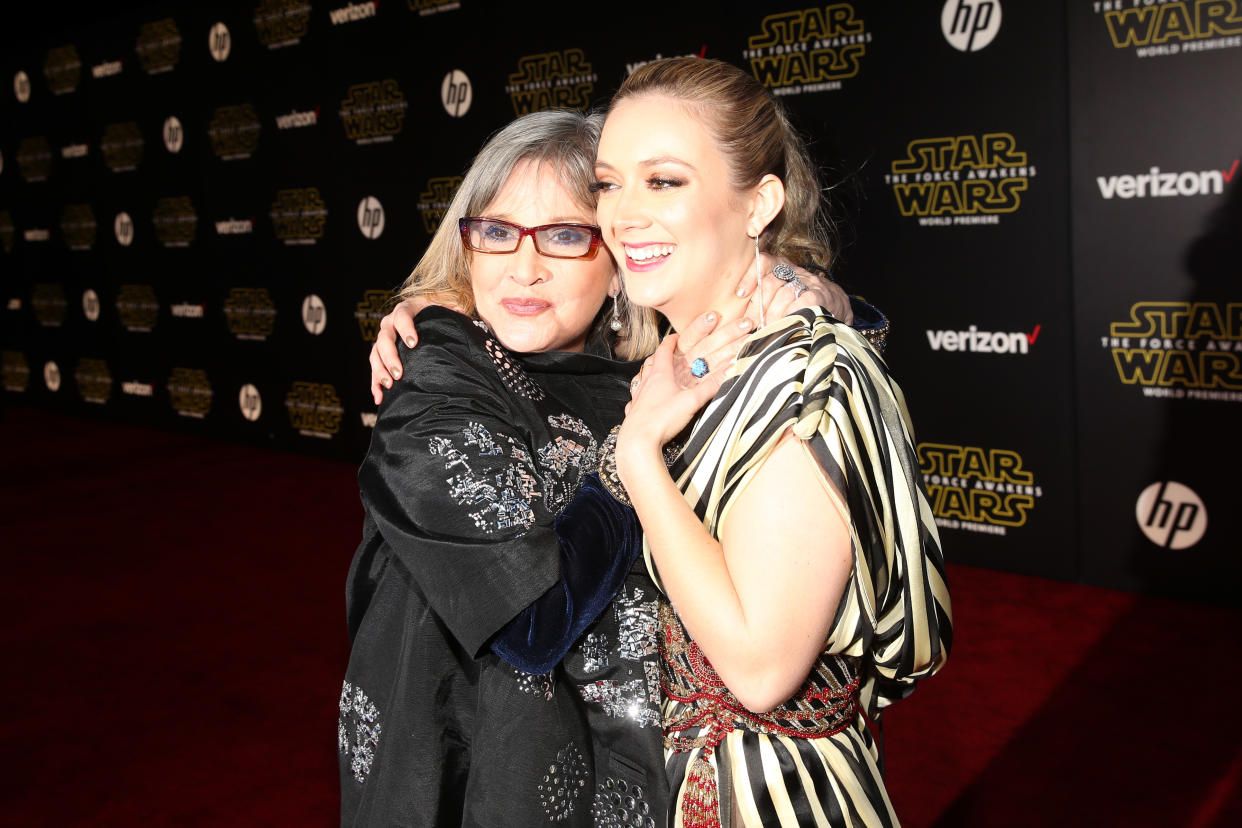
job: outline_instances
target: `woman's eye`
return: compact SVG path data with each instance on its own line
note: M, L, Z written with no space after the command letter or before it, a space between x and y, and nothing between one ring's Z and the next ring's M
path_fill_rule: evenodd
M577 245L590 239L590 233L579 228L561 227L551 233L550 240L554 243L560 245Z
M679 179L659 176L652 176L647 183L653 189L666 189L683 186L684 182Z
M593 194L597 194L603 192L614 190L616 185L610 182L596 180L589 185L589 191Z
M485 234L489 239L501 241L506 240L512 237L513 233L511 229L500 225L490 225L485 229Z

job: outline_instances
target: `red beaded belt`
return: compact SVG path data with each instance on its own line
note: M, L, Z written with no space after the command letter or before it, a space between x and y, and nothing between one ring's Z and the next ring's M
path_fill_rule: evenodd
M687 828L720 828L716 773L709 760L715 748L736 728L767 734L779 734L799 738L823 738L842 732L853 724L858 714L859 660L853 657L822 654L798 695L768 713L756 713L745 708L727 688L695 642L690 641L681 622L667 602L660 601L661 649L661 686L667 700L681 704L664 718L665 747L677 753L701 749L688 771L682 795L683 825ZM691 728L697 728L694 736L678 735Z

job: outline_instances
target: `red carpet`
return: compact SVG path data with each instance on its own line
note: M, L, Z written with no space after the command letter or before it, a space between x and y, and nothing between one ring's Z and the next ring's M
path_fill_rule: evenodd
M7 662L1 747L8 761L0 823L15 825L333 825L336 819L335 706L346 657L342 585L362 519L352 465L23 409L6 409L0 419L0 527L6 571L1 639ZM958 629L950 666L886 715L887 771L895 805L906 826L1114 825L1193 826L1242 825L1242 711L1236 702L1242 681L1242 613L957 566L950 570Z

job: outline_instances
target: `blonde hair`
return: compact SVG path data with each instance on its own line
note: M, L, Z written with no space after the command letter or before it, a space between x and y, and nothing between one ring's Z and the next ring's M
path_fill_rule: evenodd
M576 202L594 212L597 198L591 191L595 155L603 116L567 110L552 110L523 115L493 135L480 150L463 179L425 253L397 293L396 301L425 296L439 303L453 304L471 315L476 311L470 273L470 254L462 245L457 222L462 217L483 215L517 167L524 162L552 170L563 188ZM614 336L608 326L611 320L611 303L604 303L592 324L588 339L604 336L618 356L631 360L652 352L659 340L654 313L626 303L623 290L617 298L623 329ZM609 255L605 250L596 255Z
M833 257L828 224L821 209L822 190L804 141L792 126L781 104L753 77L737 67L718 60L691 57L658 60L636 69L622 84L610 103L610 110L625 99L645 95L664 95L685 103L697 114L731 166L733 187L739 192L756 186L764 175L773 174L782 180L785 190L785 206L759 237L762 251L826 271Z

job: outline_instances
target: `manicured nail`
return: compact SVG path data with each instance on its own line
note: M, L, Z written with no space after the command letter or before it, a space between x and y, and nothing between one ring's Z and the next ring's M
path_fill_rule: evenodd
M736 297L743 297L748 293L748 288L746 284L743 284L738 286L736 290Z
M407 347L414 348L416 343L412 337L405 340Z
M382 378L380 384L386 389L391 387L391 380L387 378Z
M390 368L390 372L394 378L400 378L402 373L402 369L400 365L395 365Z
M743 331L747 331L752 328L754 323L748 318L745 317L737 323L739 330Z
M710 312L705 315L704 320L706 324L710 325L714 325L717 320L716 314L714 312Z

